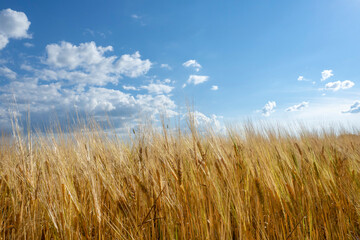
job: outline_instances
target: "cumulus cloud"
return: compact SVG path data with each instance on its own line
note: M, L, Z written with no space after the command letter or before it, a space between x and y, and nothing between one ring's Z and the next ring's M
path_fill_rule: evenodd
M5 75L13 80L8 82L0 88L0 113L12 108L15 97L16 103L16 108L20 115L25 115L30 107L32 123L40 122L42 126L46 126L54 116L62 123L66 123L67 114L78 113L93 116L99 121L105 121L104 112L113 121L115 127L119 127L126 123L134 123L144 115L154 117L161 111L165 111L169 117L178 114L175 110L176 105L169 95L174 87L167 85L171 79L138 87L127 85L122 86L126 90L133 90L146 89L148 93L136 95L116 89L112 89L107 83L117 84L120 79L126 76L132 78L146 74L151 66L150 60L143 60L138 52L123 55L119 57L105 55L112 51L112 47L99 47L93 42L76 45L65 42L57 44L51 44L46 47L47 55L42 61L32 65L26 64L20 65L21 69L27 71L25 75L17 74L4 67L0 67L0 74ZM0 114L0 127L4 126L5 122L10 125L5 114Z
M116 71L124 75L129 77L134 78L138 77L147 73L151 67L152 63L148 59L144 60L141 60L141 56L138 51L131 55L126 54L121 56L119 60L115 63Z
M350 107L350 109L346 111L341 112L343 113L360 113L360 101L355 101Z
M215 91L218 90L218 86L217 85L213 85L211 88L211 90Z
M97 47L95 42L82 43L78 46L72 44L64 41L59 44L50 44L46 46L47 57L46 61L48 64L58 68L67 68L72 70L78 67L85 67L97 64L105 60L104 53L108 51L113 51L112 46L102 47Z
M21 12L18 12L11 9L5 9L0 11L0 50L4 48L8 43L11 38L15 39L30 38L31 38L31 35L27 32L31 23L30 22L27 17L25 13Z
M67 42L62 42L59 44L50 44L46 46L47 56L44 63L51 67L37 72L37 78L44 80L66 80L73 84L83 83L102 86L111 83L117 84L119 79L124 76L134 78L144 75L148 72L152 65L149 59L142 60L139 52L135 52L134 54L125 54L119 57L115 56L106 56L105 53L113 51L112 46L103 47L101 46L96 46L95 42L82 43L77 46Z
M183 63L184 68L185 67L193 67L197 72L203 67L195 60L189 60Z
M346 81L342 81L330 82L325 85L325 90L337 91L341 89L343 90L346 89L352 88L355 84L355 83L349 80L344 80Z
M15 72L8 68L4 66L3 66L1 67L0 68L0 76L3 76L7 78L12 80L16 79L17 75Z
M268 101L262 109L261 111L262 115L267 117L270 116L271 113L275 112L276 104L276 102L274 101Z
M221 122L220 120L224 117L220 116L218 116L214 114L209 115L211 116L206 116L206 115L198 111L194 111L194 112L187 113L183 115L183 119L186 119L193 120L198 129L199 128L204 128L206 129L211 128L216 132L223 132L225 131L225 127L224 126Z
M47 125L55 115L61 122L66 124L66 120L67 115L75 112L82 114L90 114L100 121L105 121L104 113L106 113L108 117L114 121L114 126L119 127L127 123L133 122L143 114L146 114L151 117L155 117L160 111L166 111L170 117L177 114L175 110L176 105L169 95L161 94L153 95L143 94L134 96L134 95L114 89L90 86L86 88L81 85L71 88L64 86L59 82L48 84L41 84L34 79L24 79L24 81L13 81L6 85L0 89L0 111L4 111L12 107L14 96L16 100L16 108L20 115L25 115L30 107L32 118L32 122L37 122ZM0 123L5 120L7 116L3 115L0 118Z
M153 115L157 114L161 112L165 112L166 113L168 117L170 117L178 115L178 113L173 109L177 108L175 102L167 95L161 94L159 95L154 95L156 96L150 95L137 95L136 97L136 101L139 106L141 106L142 111L145 112L150 113Z
M150 83L149 85L141 86L142 89L146 89L149 93L156 94L163 94L163 93L167 94L171 92L174 88L174 87L165 84L159 83Z
M205 82L209 80L209 76L195 75L190 75L187 81L187 83L197 85Z
M323 70L321 74L322 76L321 81L324 81L333 76L335 75L332 73L334 71L330 70Z
M305 101L301 103L290 107L285 110L286 112L301 111L308 107L309 103L310 102L305 102Z
M305 80L304 76L299 76L297 80L300 81L304 81Z

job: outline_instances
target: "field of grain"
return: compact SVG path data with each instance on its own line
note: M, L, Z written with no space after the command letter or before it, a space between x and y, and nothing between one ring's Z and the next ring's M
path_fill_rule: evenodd
M186 130L169 130L166 125L161 129L145 126L134 129L126 140L108 135L94 124L74 130L69 134L58 132L44 136L34 133L22 134L15 130L14 137L2 136L0 143L0 239L360 239L360 138L358 134L335 133L331 131L311 132L304 130L297 135L290 135L280 129L266 130L261 133L251 124L246 125L242 131L228 130L226 134L218 134L211 131L199 131L191 120Z

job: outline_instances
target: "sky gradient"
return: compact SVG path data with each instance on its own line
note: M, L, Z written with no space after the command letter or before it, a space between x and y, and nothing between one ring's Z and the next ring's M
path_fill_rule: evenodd
M103 1L49 1L1 0L0 5L0 127L5 130L10 128L9 116L15 111L24 118L30 109L33 124L46 125L54 115L63 122L68 115L75 112L93 115L98 121L106 121L104 115L109 115L119 130L147 114L156 120L159 112L166 111L169 117L183 117L186 112L186 102L190 100L194 105L199 123L209 123L221 130L223 122L236 122L249 118L257 120L265 119L286 122L297 120L312 122L344 122L359 126L360 100L359 84L360 70L360 0L248 1Z

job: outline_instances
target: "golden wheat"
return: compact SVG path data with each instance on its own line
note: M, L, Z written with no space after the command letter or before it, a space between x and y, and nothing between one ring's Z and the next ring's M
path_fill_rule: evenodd
M190 131L169 131L164 124L162 130L146 126L136 130L125 142L114 136L109 136L94 124L87 128L81 128L68 134L59 132L55 134L22 136L19 131L14 131L14 137L2 136L0 150L0 239L7 239L360 239L360 136L352 134L317 133L303 132L296 136L275 130L259 133L249 124L243 132L229 130L226 136L209 131L200 133L190 120Z

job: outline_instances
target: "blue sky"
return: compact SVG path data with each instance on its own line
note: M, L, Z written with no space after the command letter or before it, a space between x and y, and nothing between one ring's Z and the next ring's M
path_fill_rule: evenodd
M247 118L283 121L303 120L311 122L315 120L349 122L357 125L360 109L360 94L359 90L360 70L360 0L248 1L92 1L37 1L1 0L0 6L0 125L4 130L9 124L9 109L14 109L16 99L16 111L24 117L30 106L33 123L47 124L49 116L55 115L61 119L75 111L91 114L101 121L105 113L111 116L119 129L146 113L155 119L158 113L165 109L169 116L182 116L186 111L186 100L194 101L200 121L216 125L228 121L240 121Z

